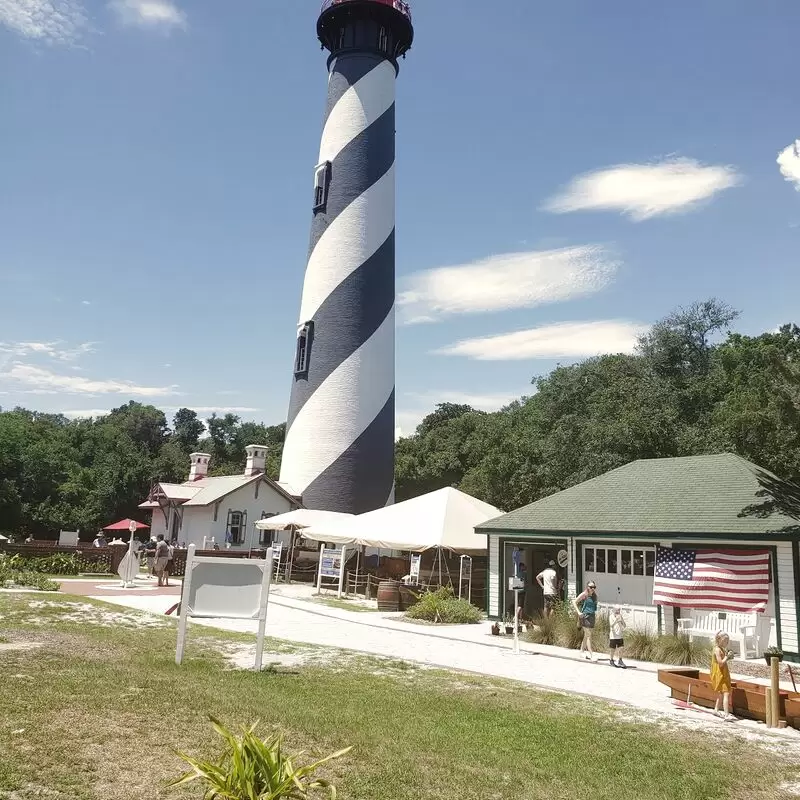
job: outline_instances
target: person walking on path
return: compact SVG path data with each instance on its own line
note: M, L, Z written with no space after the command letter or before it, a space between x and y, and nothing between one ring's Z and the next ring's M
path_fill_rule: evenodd
M731 678L728 663L732 655L728 648L730 640L728 635L721 631L715 635L715 646L713 650L711 664L711 681L713 690L717 694L714 711L717 715L721 715L724 720L732 722L735 718L730 712L730 700L732 689ZM722 700L723 709L720 713L720 700Z
M613 609L609 619L610 626L609 641L610 661L611 665L625 669L627 668L623 661L621 656L624 643L623 637L626 626L626 622L622 616L620 607L618 606ZM618 658L615 663L615 656Z
M157 579L157 585L160 587L165 585L164 582L165 576L168 582L168 575L166 571L169 558L169 546L164 540L163 534L158 534L156 543L154 569Z
M587 589L573 600L573 606L578 615L578 624L582 631L583 637L580 648L580 653L585 653L586 660L594 661L594 656L591 639L592 633L595 626L599 600L596 591L596 585L593 581L587 584Z
M555 568L555 562L550 560L547 567L535 577L537 582L543 590L544 600L544 615L549 617L553 612L558 598L558 577Z

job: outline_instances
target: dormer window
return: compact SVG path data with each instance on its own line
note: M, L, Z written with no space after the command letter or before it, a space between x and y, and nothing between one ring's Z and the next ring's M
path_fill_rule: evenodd
M313 211L321 211L325 209L327 202L331 168L331 162L327 161L319 165L315 169L314 184L314 200Z
M310 352L313 335L313 322L309 321L302 325L298 333L295 366L295 377L307 377L308 373L310 357Z

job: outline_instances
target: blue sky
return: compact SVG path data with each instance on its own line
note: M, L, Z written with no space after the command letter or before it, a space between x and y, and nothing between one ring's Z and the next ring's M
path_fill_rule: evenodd
M743 311L738 329L753 334L796 319L800 284L800 120L795 83L800 6L793 0L748 5L719 0L667 4L450 0L418 0L413 6L417 37L398 82L398 290L397 387L398 425L406 434L436 402L450 400L492 409L529 391L531 377L584 356L630 349L638 331L679 305L716 295ZM133 399L166 408L233 409L243 417L274 424L286 418L295 332L310 225L309 199L326 89L325 57L315 39L316 0L0 0L0 147L0 404L75 414L101 412Z

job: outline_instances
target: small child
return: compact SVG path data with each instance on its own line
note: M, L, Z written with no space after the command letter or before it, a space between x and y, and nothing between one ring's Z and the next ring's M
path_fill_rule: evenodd
M715 635L715 646L713 650L711 668L711 679L712 687L717 694L714 712L720 716L720 697L722 701L723 709L721 716L725 721L732 721L736 718L730 713L730 698L732 690L731 678L728 663L734 654L728 649L730 640L728 635L721 631Z
M624 646L623 636L626 626L626 622L622 616L620 606L615 606L609 617L610 629L609 639L610 661L611 665L625 669L627 667L622 660L621 653ZM615 663L615 654L618 660Z

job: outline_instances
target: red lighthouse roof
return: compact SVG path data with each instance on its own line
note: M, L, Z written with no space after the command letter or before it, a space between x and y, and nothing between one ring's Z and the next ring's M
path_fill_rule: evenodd
M335 6L355 2L369 2L373 4L378 4L391 7L403 14L411 21L411 11L409 3L398 0L324 0L322 7L322 13Z

